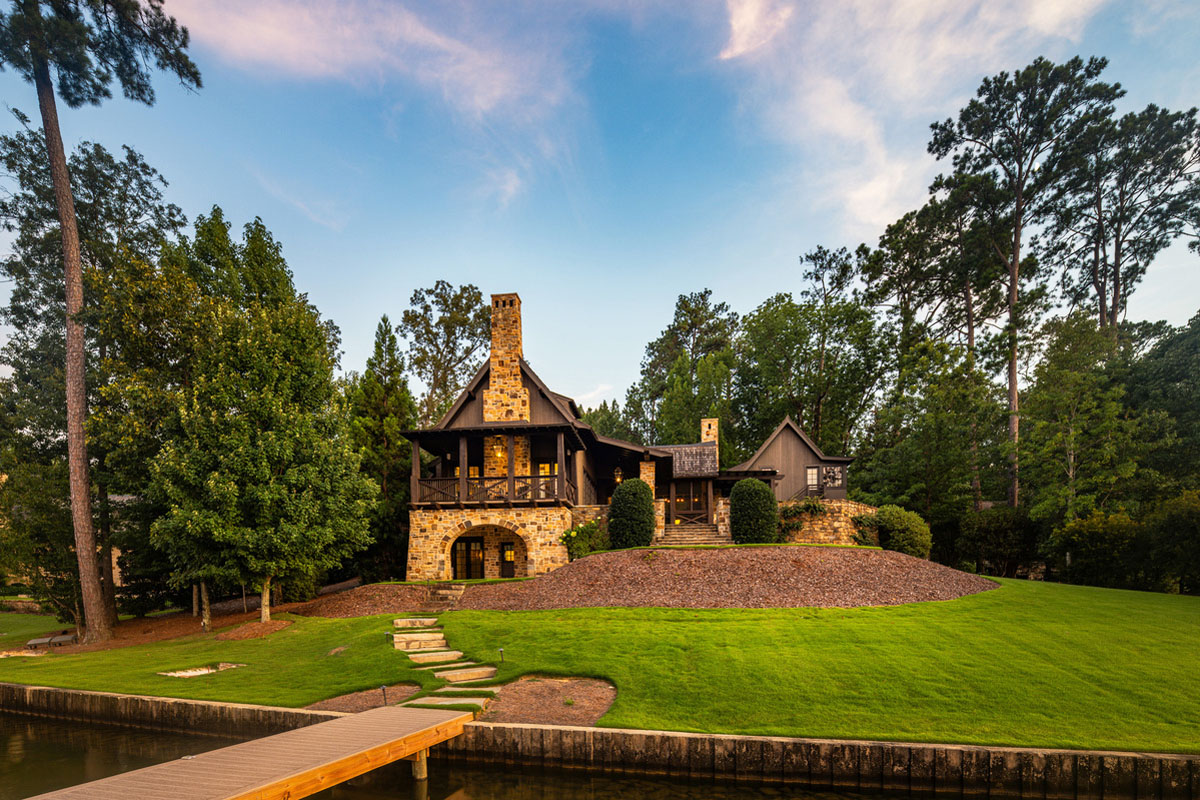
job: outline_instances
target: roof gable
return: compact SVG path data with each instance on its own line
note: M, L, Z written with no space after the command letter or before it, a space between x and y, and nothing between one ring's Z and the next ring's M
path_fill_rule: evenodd
M554 422L565 422L575 425L580 424L576 406L572 399L550 390L523 358L520 362L522 375L526 382L545 399ZM441 430L463 426L453 424L469 407L472 402L482 403L482 390L490 375L490 362L485 362L472 378L451 407L433 428ZM474 425L484 424L481 411L478 419L468 419L466 425Z
M790 434L797 437L822 461L843 462L847 463L853 460L852 458L826 456L816 443L787 415L775 430L766 438L762 444L750 458L733 468L734 471L749 469L762 457L772 443L781 435Z

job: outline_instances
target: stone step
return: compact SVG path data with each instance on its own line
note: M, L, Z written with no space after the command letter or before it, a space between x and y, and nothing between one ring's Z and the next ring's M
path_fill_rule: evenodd
M440 630L434 631L419 630L410 632L396 632L392 634L394 641L429 641L443 638L443 634Z
M464 704L477 705L484 708L493 698L489 696L461 697L429 697L427 696L401 704L406 706L413 705L457 705Z
M439 635L433 639L411 641L411 640L394 639L394 648L398 650L411 651L447 649L447 643L444 637Z
M437 624L437 617L410 617L408 618L399 618L394 620L393 624L395 628L423 628L432 627Z
M436 692L460 692L464 690L468 690L493 695L498 691L499 687L493 686L477 686L461 682L433 690Z
M409 653L410 660L416 663L429 664L439 663L459 660L463 656L462 652L453 650L440 650L431 652L417 651L413 651Z
M453 663L439 663L431 665L419 667L414 667L414 670L424 671L429 670L443 670L449 668L468 667L477 666L477 663L469 660L464 660Z
M657 546L728 546L734 544L732 540L726 539L665 539L657 543Z
M491 666L476 666L459 669L455 669L439 672L434 672L435 677L445 680L451 683L457 683L467 681L481 680L494 677L496 673L496 668Z

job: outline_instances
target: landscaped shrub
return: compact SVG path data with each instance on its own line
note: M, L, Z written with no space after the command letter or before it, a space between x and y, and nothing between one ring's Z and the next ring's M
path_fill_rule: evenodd
M560 542L567 548L569 559L573 560L591 553L610 549L610 542L606 526L595 519L576 526L564 532L560 537Z
M1151 513L1146 521L1152 542L1154 570L1161 587L1187 594L1200 594L1200 494L1194 491L1188 491L1173 499L1164 502Z
M852 538L854 543L859 546L878 547L880 543L879 538L878 522L875 513L853 515L851 520L855 527L855 531Z
M653 493L648 484L639 479L628 479L619 484L612 495L609 512L608 532L612 548L619 549L633 547L648 546L653 538L655 527L655 514Z
M739 544L756 543L771 543L779 540L779 507L773 492L767 484L757 479L748 478L737 481L730 494L730 516L731 534L734 542Z
M1097 511L1085 518L1073 520L1054 533L1050 538L1047 550L1055 564L1056 570L1066 582L1080 584L1118 588L1131 588L1138 584L1135 550L1141 526L1124 513L1107 514Z
M894 505L884 505L876 511L872 525L877 533L879 545L885 549L891 550L924 559L928 558L931 550L932 538L929 526L920 515Z
M1025 509L999 506L977 512L970 512L963 518L962 531L957 544L960 557L976 562L981 573L1014 577L1020 568L1029 565L1038 558L1039 529L1037 523L1031 520Z

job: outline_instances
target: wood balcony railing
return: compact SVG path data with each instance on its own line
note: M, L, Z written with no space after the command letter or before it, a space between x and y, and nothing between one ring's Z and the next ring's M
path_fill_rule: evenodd
M418 478L414 502L420 504L447 505L517 505L565 503L572 505L577 504L577 487L568 475L562 481L563 493L559 495L559 476L530 475L512 477L512 492L510 497L508 477L468 477L464 482L457 477ZM465 483L465 494L461 490Z

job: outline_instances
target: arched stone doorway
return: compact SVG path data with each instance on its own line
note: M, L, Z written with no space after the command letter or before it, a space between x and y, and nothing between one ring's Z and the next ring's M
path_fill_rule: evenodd
M446 561L449 580L493 579L505 577L524 577L531 574L527 546L524 537L516 531L494 525L474 525L461 531L447 543Z

